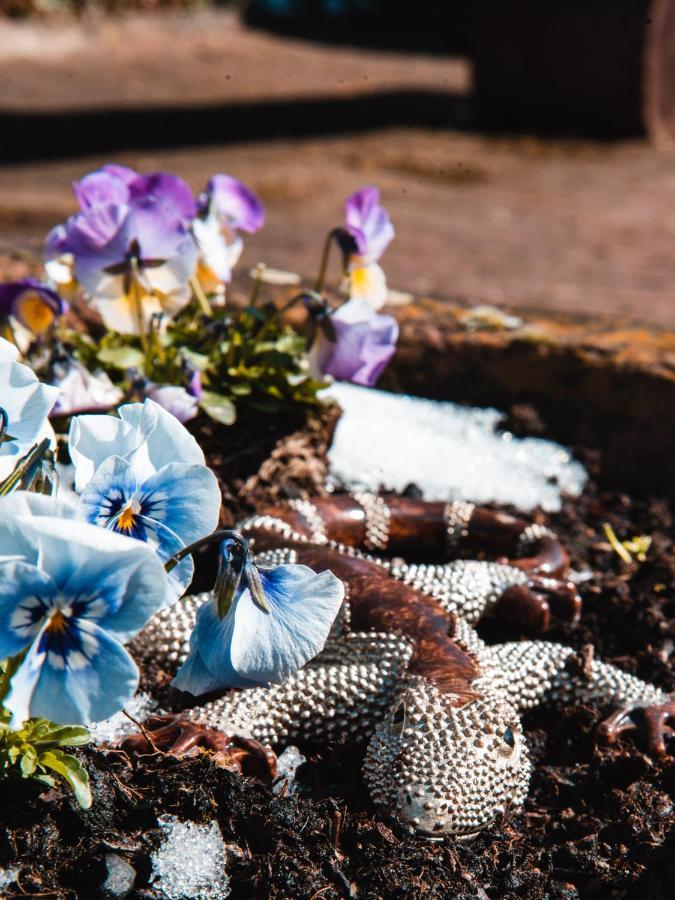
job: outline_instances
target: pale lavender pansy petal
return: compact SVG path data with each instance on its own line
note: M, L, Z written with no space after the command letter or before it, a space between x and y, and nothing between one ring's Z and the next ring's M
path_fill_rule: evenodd
M126 183L115 174L104 168L90 173L72 185L77 200L82 210L86 211L99 204L126 204L129 200L129 188Z
M364 258L364 262L374 262L378 260L395 235L394 229L388 214L384 208L379 204L380 195L376 187L367 186L352 194L345 202L345 222L347 229L353 236L357 244L359 255Z
M69 416L89 412L110 410L116 406L124 396L122 390L115 386L105 372L90 373L78 360L70 359L56 367L53 383L59 390L59 395L52 412L53 416Z
M197 212L197 204L187 183L180 178L170 173L162 172L156 172L145 175L140 175L130 183L129 188L132 203L150 201L153 214L165 218L175 219L187 224L194 218Z
M232 269L238 260L243 248L243 241L239 237L232 234L229 243L226 238L216 217L210 214L206 219L195 219L192 225L192 230L199 252L202 263L222 282L229 283L231 279Z
M223 224L235 230L240 230L250 233L256 232L263 226L265 218L264 209L259 199L254 192L236 178L223 174L217 174L210 178L207 185L206 194L209 204Z
M107 164L102 167L102 171L107 173L113 175L127 185L129 185L139 177L139 173L130 167L118 164Z
M189 393L184 387L177 385L159 385L151 384L146 389L146 396L151 399L177 418L179 422L184 423L196 417L199 411L199 401L197 397Z
M398 324L392 316L378 314L364 301L351 300L339 308L332 318L336 339L333 344L323 337L317 354L320 371L337 379L372 387L394 353L398 334Z
M376 263L371 263L365 266L355 266L351 268L348 275L349 281L349 294L351 300L363 301L377 311L387 302L388 292L385 274L381 267Z

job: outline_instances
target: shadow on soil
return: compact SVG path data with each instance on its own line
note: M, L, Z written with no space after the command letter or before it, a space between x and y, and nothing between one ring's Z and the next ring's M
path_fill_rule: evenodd
M0 112L0 163L69 157L121 150L247 142L256 140L354 132L397 126L464 128L471 122L470 100L466 96L446 91L406 90L379 91L348 98L326 97L200 105L185 107L128 108L43 112Z

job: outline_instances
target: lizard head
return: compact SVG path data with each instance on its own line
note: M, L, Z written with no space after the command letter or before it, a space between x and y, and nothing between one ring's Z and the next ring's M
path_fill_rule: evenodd
M530 765L517 710L500 695L488 693L459 707L452 705L453 697L442 693L425 678L413 678L399 695L371 740L364 764L364 774L374 801L430 837L470 835L490 825L498 816L523 803L529 783Z

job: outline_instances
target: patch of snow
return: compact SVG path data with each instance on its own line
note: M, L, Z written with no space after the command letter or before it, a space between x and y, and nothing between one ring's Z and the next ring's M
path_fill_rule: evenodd
M297 791L297 787L295 783L296 770L307 760L295 746L289 746L277 757L277 767L278 777L274 784L273 789L274 793L280 793L286 784L287 793L292 794Z
M120 740L130 734L138 731L136 724L126 715L124 711L120 711L108 719L97 723L91 723L87 726L91 732L93 744L113 743ZM127 713L137 721L142 721L151 715L160 715L164 713L159 709L155 700L148 693L137 693L125 708Z
M339 422L330 452L330 485L351 490L386 490L400 492L412 482L419 487L425 499L434 500L464 499L478 503L512 504L525 512L540 507L547 511L558 511L561 505L561 493L578 496L588 480L585 468L573 459L569 450L554 442L537 438L517 438L509 433L496 430L502 415L498 410L471 407L379 391L344 383L335 383L325 393L339 402L344 412Z
M9 868L0 868L0 890L3 890L9 887L15 882L19 875L20 871L19 867L11 867Z
M158 821L163 833L160 847L151 855L152 870L151 883L168 900L222 900L230 895L230 880L225 870L227 859L226 848L217 822L213 821L206 825L189 822L182 822L174 816L167 815L159 817Z

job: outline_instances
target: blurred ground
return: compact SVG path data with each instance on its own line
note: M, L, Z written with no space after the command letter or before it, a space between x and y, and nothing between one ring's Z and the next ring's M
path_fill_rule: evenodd
M589 313L615 312L653 323L672 325L675 302L675 158L638 141L612 144L489 135L470 130L470 68L458 58L321 47L244 30L230 13L207 12L189 16L140 17L54 26L0 23L0 115L17 112L2 140L7 147L20 137L23 115L32 128L41 115L58 142L63 111L78 112L77 128L97 128L97 109L134 110L140 127L158 109L170 109L158 122L156 137L145 128L142 150L125 149L140 145L134 127L116 136L113 149L95 156L50 160L49 132L30 151L36 161L0 167L0 265L5 273L21 271L26 251L38 252L44 232L74 210L68 182L111 158L144 169L168 168L183 176L198 190L212 172L227 171L251 184L268 206L268 226L247 242L244 263L258 262L311 275L316 268L323 232L340 220L343 196L367 182L379 185L399 233L383 260L393 288L460 297L475 301ZM236 118L228 127L227 142L218 143L219 124L238 114L236 104L246 103L246 117L255 120L257 102L261 103L256 139L236 139ZM192 146L182 111L199 105L200 146ZM284 137L284 111L306 117L300 138ZM215 140L201 139L210 117ZM397 111L398 98L412 107ZM319 133L312 136L314 115Z

